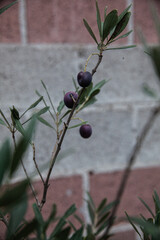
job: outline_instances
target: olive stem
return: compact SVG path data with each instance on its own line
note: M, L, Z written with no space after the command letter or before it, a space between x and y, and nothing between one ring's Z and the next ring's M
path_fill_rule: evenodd
M70 122L72 118L76 108L79 100L85 89L86 88L82 88L77 99L74 103L73 108L72 108L67 120L67 121L64 125L62 133L59 139L57 139L51 158L51 164L49 169L47 175L46 179L44 183L42 199L39 207L40 211L41 211L46 201L47 193L49 185L49 181L51 173L58 155L61 149L61 146L63 142L65 135L69 126ZM97 63L95 67L92 71L92 76L93 76L102 60L102 48L100 51L100 54L95 54L99 56L98 62Z

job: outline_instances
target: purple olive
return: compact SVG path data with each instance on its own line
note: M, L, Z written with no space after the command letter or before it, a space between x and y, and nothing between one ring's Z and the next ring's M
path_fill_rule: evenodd
M74 103L78 98L78 94L74 92L70 91L71 92L67 92L64 97L64 101L65 105L69 108L72 108L74 104Z
M89 138L92 134L92 129L90 125L89 124L85 124L81 126L79 130L80 134L83 138Z
M77 76L77 80L80 86L83 87L88 87L90 84L92 80L92 74L91 73L86 71L87 72L81 72L83 71L79 72Z

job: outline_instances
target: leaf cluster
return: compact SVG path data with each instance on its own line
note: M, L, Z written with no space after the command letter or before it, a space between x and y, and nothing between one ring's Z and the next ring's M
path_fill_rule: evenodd
M160 199L156 191L154 191L153 198L155 208L155 212L154 214L152 210L148 205L143 199L139 198L142 203L150 214L151 216L150 218L146 218L141 214L140 213L140 218L135 218L128 216L127 212L126 214L127 218L130 223L139 236L141 240L159 240L160 238ZM138 225L140 226L140 230L135 226Z
M90 35L96 43L98 49L103 51L113 49L124 49L128 48L135 47L135 45L119 47L120 48L108 48L108 45L118 40L123 38L128 37L132 30L131 30L124 34L121 34L126 28L130 18L131 14L132 13L128 11L131 7L131 5L130 5L119 15L118 16L118 11L115 9L110 12L107 15L107 7L105 8L104 13L104 20L102 20L99 9L98 3L96 0L96 6L97 24L99 32L99 37L100 41L98 41L91 27L87 21L86 19L83 19L84 24L86 28Z

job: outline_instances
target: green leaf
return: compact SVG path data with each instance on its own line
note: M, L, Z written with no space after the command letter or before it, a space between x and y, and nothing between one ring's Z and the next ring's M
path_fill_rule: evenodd
M26 109L28 110L25 110L25 111L22 115L21 117L28 111L31 109L35 108L43 99L43 96L40 96L40 97L37 101L32 104L31 104L29 108Z
M127 49L136 47L136 45L129 45L127 46L118 47L112 48L107 48L104 50L116 50Z
M107 14L107 5L104 10L104 20L106 18Z
M107 202L107 199L105 197L100 203L96 211L97 213L101 211L103 209Z
M124 16L129 10L131 8L132 4L131 4L119 15L118 20L118 22L120 22Z
M98 46L98 42L91 28L85 19L83 19L84 24L89 33L94 40L97 44Z
M135 225L132 221L131 219L127 213L126 211L125 213L129 222L132 226L133 228L139 236L141 240L143 240L140 233Z
M96 10L97 20L98 30L99 28L100 39L102 39L102 35L101 24L101 18L99 9L97 0L96 3Z
M147 221L142 220L144 219L134 218L130 218L132 221L133 222L144 228L144 231L149 234L151 234L151 236L155 237L157 240L160 239L160 228L152 223L151 223Z
M49 110L50 107L48 106L46 107L45 107L40 110L36 113L35 112L34 116L38 115L39 116L45 113Z
M71 111L72 110L67 110L62 116L60 119L61 122L63 118L68 115Z
M94 104L97 100L94 96L93 98L90 98L83 107L82 109L84 109L84 108L89 106L90 105Z
M39 116L37 116L37 119L43 124L55 130L55 128L47 121L43 118Z
M77 91L78 93L79 87L76 82L75 78L72 76L73 85L74 85L76 93Z
M92 202L87 201L88 204L87 205L90 218L90 219L92 223L93 224L94 224L95 218L95 212L91 203Z
M105 79L101 81L94 86L90 92L89 96L90 96L95 92L93 91L100 90L101 87L105 85L103 84L106 84L109 80L106 81Z
M160 59L160 46L155 46L157 47L151 47L150 50L151 57L154 67L155 70L157 75L159 78L160 80L160 63L159 65Z
M118 19L117 10L112 10L106 17L104 21L103 30L103 41L107 38L110 32L116 25L118 21Z
M129 21L131 14L130 12L127 12L123 17L121 20L122 21L119 21L113 33L110 38L110 40L111 40L118 36L126 27Z
M111 202L107 205L99 212L99 216L102 216L111 210L116 203L116 201L113 201Z
M57 240L68 240L68 237L70 233L71 229L71 227L67 226L69 227L67 227L56 234L56 235L54 239Z
M154 193L153 198L155 203L155 207L156 213L160 211L160 200L158 195L156 191L154 191Z
M126 37L130 35L129 34L133 32L133 30L130 30L130 31L125 34L124 34L113 40L110 42L114 42L118 40Z
M160 226L160 211L158 211L155 218L155 225Z
M15 124L15 128L21 133L23 137L25 137L25 133L26 134L24 129L22 125L18 119L16 119L14 120Z
M11 160L11 151L10 144L8 140L6 140L1 147L0 152L0 185L1 185L3 178L5 174L8 170Z
M47 220L44 225L44 230L45 232L51 223L52 222L56 220L55 217L56 217L57 209L56 204L53 204L51 213L50 214Z
M12 6L18 2L18 0L17 0L13 2L9 4L8 4L0 9L0 14L1 14Z
M146 208L150 213L154 219L154 217L155 217L151 209L144 200L139 197L139 199Z
M4 121L0 118L0 124L6 126L7 126Z
M65 219L66 221L66 217L67 218L71 215L76 211L76 208L74 204L65 212L65 213L61 218L58 223L55 227L55 228L51 234L49 240L52 240L54 236L56 236L59 231L61 231L61 230L66 223Z
M17 186L12 186L12 185L7 188L0 196L0 207L9 207L13 206L19 202L19 201L23 199L24 195L25 192L28 186L28 181L26 180L23 181L19 183L15 185Z
M35 107L43 100L43 96L41 96L38 100L31 105L28 109L29 110Z
M79 104L83 104L83 103L89 95L89 94L91 91L93 87L93 83L92 82L89 86L84 89L79 101Z
M74 216L79 223L84 226L84 223L82 219L76 214L74 214Z
M15 233L17 228L21 223L27 210L27 196L25 193L25 195L21 201L17 204L15 204L10 213L10 218L8 227L9 231L7 233L7 238L8 240L11 239L12 234L14 234Z
M33 220L25 225L16 235L13 239L20 240L21 240L30 235L30 233L33 233L35 229L36 230L38 226L38 223L36 219L33 219Z
M60 114L65 105L63 99L61 102L60 100L59 106L57 108L58 113Z
M105 223L107 219L110 213L111 212L108 212L102 216L98 221L96 225L96 227L97 227L102 224L103 224L105 220Z
M35 128L35 119L33 119L27 128L25 132L24 136L22 136L17 145L15 151L14 151L12 160L10 168L10 177L11 177L17 168L24 154L27 149L28 146L31 141L31 139L33 132Z
M80 229L75 232L69 240L82 240L83 234L83 227L80 228Z
M67 129L70 129L78 127L87 123L87 121L83 121L85 122L82 122L78 124L72 126Z
M91 193L87 192L88 197L88 201L91 205L94 210L96 209L93 199L90 194Z
M43 217L36 203L33 204L33 209L35 216L35 217L37 220L39 224L43 226L44 222Z
M107 227L109 220L107 219L97 230L95 234L96 235L97 235L101 232Z

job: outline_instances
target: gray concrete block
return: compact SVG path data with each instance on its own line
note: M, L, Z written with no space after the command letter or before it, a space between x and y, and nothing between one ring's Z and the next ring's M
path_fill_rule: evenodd
M155 120L152 127L148 133L148 135L147 135L143 145L139 154L137 157L136 164L134 165L139 166L146 166L144 167L151 166L155 166L160 164L160 149L159 145L160 139L160 130L159 132L160 126L160 116L158 116ZM150 111L145 109L145 110L139 112L139 118L138 120L139 124L139 128L137 132L137 134L139 134L149 117L150 113Z
M46 84L54 102L56 105L63 96L63 90L68 91L74 89L72 82L72 76L76 77L77 74L84 65L86 60L91 53L98 51L91 45L86 46L72 45L65 45L57 44L48 46L38 45L19 46L9 45L0 45L0 59L1 63L0 68L0 78L1 82L0 93L0 100L2 105L14 104L21 108L22 104L26 106L32 103L36 98L34 91L37 89L45 96L45 92L40 83L41 78ZM139 48L128 50L109 51L104 53L103 61L93 79L94 84L103 79L112 79L104 87L100 96L99 97L99 104L106 104L109 102L114 102L129 101L134 102L147 100L151 100L141 92L141 85L145 82L149 83L152 87L157 87L156 82L156 77L152 68L149 57ZM97 56L93 56L88 65L87 70L90 71L95 65L97 61Z

